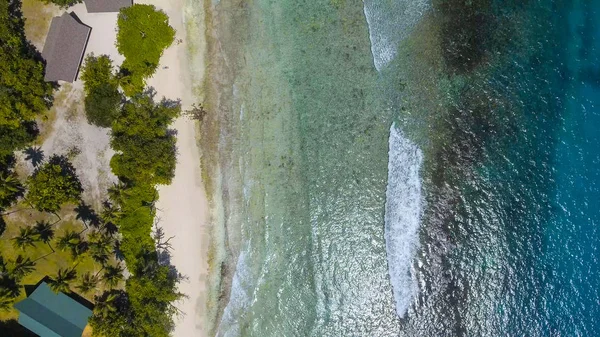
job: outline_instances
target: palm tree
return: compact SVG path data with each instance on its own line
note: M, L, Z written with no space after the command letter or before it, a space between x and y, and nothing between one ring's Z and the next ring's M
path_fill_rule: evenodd
M118 181L120 182L114 184L109 188L108 189L108 195L110 200L114 203L118 204L129 194L127 191L127 185L121 181Z
M99 317L105 318L117 311L116 305L116 301L118 297L119 297L117 293L111 292L105 292L100 296L95 298L94 315L101 316Z
M122 213L118 207L112 204L108 199L103 202L103 209L100 215L103 223L103 229L107 234L114 235L118 230L116 224L122 215Z
M88 248L88 244L82 239L80 234L71 230L67 230L63 236L58 239L57 243L57 247L62 251L69 250L73 259L77 260L82 257Z
M35 270L35 262L28 257L26 258L19 254L17 258L12 264L12 268L10 270L10 274L16 279L20 279L25 276L29 274Z
M14 302L15 296L11 296L13 295L10 291L10 290L4 288L0 288L0 311L7 311L11 309L12 309L12 305Z
M105 270L103 276L103 280L106 285L110 288L115 288L123 278L123 269L120 264L115 266L109 265L105 267Z
M23 195L25 189L15 173L2 172L4 173L0 173L0 207L3 208L9 207L15 199Z
M144 247L139 255L139 261L135 267L135 274L140 275L144 275L152 277L159 269L158 256L156 251L148 248L149 247Z
M79 245L81 242L81 238L80 234L76 232L71 230L67 230L63 235L64 236L59 237L57 242L56 244L58 248L62 251L66 251L67 249L71 249L72 246Z
M96 275L94 275L89 272L85 272L87 273L83 274L78 285L75 287L81 292L86 294L91 292L97 289L98 283L100 282L100 278Z
M40 240L44 243L49 244L49 243L54 237L55 232L50 223L46 221L37 221L35 226L34 227L35 232L38 234Z
M64 269L60 268L55 278L48 279L48 283L51 289L56 293L61 292L69 292L70 290L69 286L72 281L76 279L77 274L74 268Z
M18 236L12 238L13 247L23 250L28 247L34 247L36 242L40 239L38 234L33 228L29 227L21 227L20 232Z
M107 234L103 234L97 231L96 231L88 235L89 249L89 253L93 260L104 266L109 259L114 245L113 239L109 236Z

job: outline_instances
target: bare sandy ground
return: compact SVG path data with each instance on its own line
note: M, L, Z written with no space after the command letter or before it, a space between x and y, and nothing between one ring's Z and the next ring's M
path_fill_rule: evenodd
M54 154L67 155L75 167L84 188L83 200L97 207L106 196L106 190L116 179L110 168L110 160L114 152L110 147L109 129L97 127L88 123L85 117L83 98L83 83L78 79L73 84L63 83L55 95L54 105L49 114L49 120L42 120L40 124L41 133L40 144L46 159ZM92 31L86 50L86 55L93 53L97 55L106 54L110 56L116 67L122 62L123 58L117 51L115 45L117 13L88 14L84 4L79 4L68 9L69 12L74 12L82 22L91 27ZM52 17L60 15L65 11L56 6L46 5L37 2L26 4L26 35L41 52ZM34 170L31 163L21 160L21 168L29 174Z

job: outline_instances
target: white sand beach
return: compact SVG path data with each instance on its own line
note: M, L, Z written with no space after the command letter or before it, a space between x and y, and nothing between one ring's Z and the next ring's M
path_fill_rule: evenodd
M198 309L204 301L206 275L208 268L207 260L208 246L208 203L203 183L201 179L200 156L196 141L195 122L185 117L180 117L173 126L177 131L177 140L178 154L175 175L171 185L159 187L160 198L157 205L157 216L168 238L172 236L172 263L180 273L189 278L181 283L178 289L189 297L177 303L184 316L175 318L176 326L172 336L198 337L206 335L201 313ZM175 43L164 52L157 73L148 81L148 85L155 88L159 96L164 96L171 99L180 98L184 110L189 108L194 102L187 52L187 39L185 35L184 16L184 0L146 0L142 2L154 5L168 14L170 23L177 31L176 39L182 39L183 43Z

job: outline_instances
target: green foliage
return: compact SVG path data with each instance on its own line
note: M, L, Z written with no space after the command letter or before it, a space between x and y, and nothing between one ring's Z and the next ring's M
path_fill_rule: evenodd
M40 236L33 228L29 227L21 227L18 235L11 239L14 247L17 249L23 250L29 247L34 247L36 242L40 241Z
M121 9L118 18L117 46L119 53L125 57L122 67L122 88L127 95L131 96L142 91L145 85L145 79L151 76L158 66L162 52L174 42L175 30L168 24L168 17L163 11L157 10L153 5L135 4L130 7Z
M157 263L156 251L146 251L143 255L138 257L133 276L127 280L126 293L114 291L97 298L96 307L90 321L95 334L107 336L139 336L168 337L173 327L172 317L176 312L173 302L181 298L182 294L175 291L177 279L172 275L168 266L162 266Z
M119 74L120 81L120 85L124 93L128 96L133 96L143 91L146 84L145 79L153 74L144 76L139 73L134 73L125 68L121 68Z
M112 143L114 149L122 152L114 156L111 161L111 167L114 173L124 177L130 177L135 176L141 178L146 178L156 183L163 184L168 184L172 179L175 166L175 162L176 150L175 146L176 138L170 135L160 138L156 138L146 141L138 138L128 137L124 137L114 140Z
M122 290L111 290L95 298L94 314L90 318L89 323L93 330L94 336L137 336L134 331L135 327L131 325L133 321L132 317L134 314L131 309L127 293Z
M176 160L175 135L167 128L180 113L179 102L163 100L155 104L153 92L149 91L142 94L135 95L129 102L125 103L118 118L112 124L111 145L118 152L111 161L112 170L118 177L120 182L109 189L110 202L106 203L101 217L117 224L122 238L120 247L131 274L126 283L126 293L106 293L97 301L103 301L101 305L97 306L90 321L94 334L108 336L168 336L173 326L172 316L176 310L172 303L181 296L176 290L177 276L172 274L168 266L159 265L155 245L151 233L155 215L154 202L159 198L155 186L159 184L168 184L172 180ZM114 267L106 266L103 279L108 286L115 286L120 280L121 272Z
M108 84L105 84L93 89L92 92L85 97L85 110L87 119L89 123L102 127L110 127L113 121L119 113L119 107L122 100L122 96L118 89Z
M92 292L96 290L97 290L100 280L98 276L93 274L89 272L86 273L81 276L79 283L76 287L78 290L85 294Z
M105 269L102 280L109 288L115 288L123 278L123 268L119 265L114 266L110 265L108 265Z
M73 260L77 261L83 254L87 252L88 248L88 243L82 239L80 234L71 230L67 230L62 236L58 238L56 245L59 250L64 251L69 251Z
M38 236L40 241L47 244L54 238L54 234L55 234L53 227L52 229L52 224L46 221L38 221L35 226L34 228L35 232Z
M23 122L18 127L4 126L0 125L0 166L6 167L9 160L15 150L19 150L24 148L38 136L39 131L35 122Z
M165 137L168 133L168 127L179 114L181 110L179 102L165 99L164 98L159 102L155 104L154 99L155 91L149 90L141 94L137 95L125 104L119 117L117 123L113 126L114 138L125 136L135 137L143 139L150 139L156 137Z
M52 212L57 212L64 203L75 203L79 200L82 190L81 184L71 163L63 156L54 155L50 158L49 162L39 167L28 180L27 184L29 188L26 199L36 208L41 211Z
M64 269L62 268L58 270L58 271L56 276L52 278L48 279L48 284L51 289L56 293L61 292L70 292L70 285L75 279L76 281L77 274L76 270L72 268L68 268Z
M20 1L0 0L0 75L0 125L0 139L9 137L4 133L9 133L15 129L26 129L25 124L31 122L50 107L52 100L52 85L44 81L44 66L35 49L26 39L24 33L24 24L20 10ZM14 133L20 135L20 131Z
M112 61L108 55L95 56L92 54L85 58L84 64L81 70L81 79L84 83L84 90L86 94L89 94L93 89L106 84L119 84L113 72L113 68Z
M88 252L91 258L96 262L105 267L113 251L114 245L114 241L110 235L98 231L94 231L88 235Z
M20 255L12 262L10 267L8 271L11 276L18 280L22 279L24 277L34 271L35 267L35 263L28 256L27 258Z
M86 58L81 77L84 82L84 89L86 93L85 102L85 110L88 121L92 124L103 127L110 127L114 119L118 116L120 105L122 100L122 96L118 89L118 80L113 71L112 62L108 56L104 55L97 57L91 55Z
M64 9L70 7L74 5L82 2L82 0L42 0L44 3L49 4L54 4Z
M175 166L176 149L175 144L175 138L167 127L180 112L180 105L176 102L164 100L157 104L153 102L152 92L141 95L137 95L129 102L125 104L119 117L114 124L111 144L114 149L120 152L111 159L111 167L116 175L130 181L143 181L150 184L169 184L172 178Z
M11 309L14 301L14 297L12 297L8 291L4 289L0 289L0 311L6 311Z
M12 205L13 202L24 194L24 187L14 172L0 172L0 209L4 209Z
M152 275L143 275L130 279L127 284L127 290L131 304L132 309L135 310L134 325L139 327L142 332L137 335L145 336L168 337L173 327L173 323L172 316L177 312L172 302L181 298L182 295L172 290L175 288L175 280L169 273L169 267L160 265Z

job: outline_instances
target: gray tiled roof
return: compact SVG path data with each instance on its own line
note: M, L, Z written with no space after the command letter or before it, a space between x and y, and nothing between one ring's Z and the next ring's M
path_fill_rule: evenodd
M124 7L128 7L132 5L132 0L84 0L88 13L103 12L117 12Z
M42 57L46 60L46 64L45 81L51 81L64 80L62 81L72 82L76 79L85 50L91 29L75 19L74 14L65 12L62 16L53 18L45 43L42 53Z

